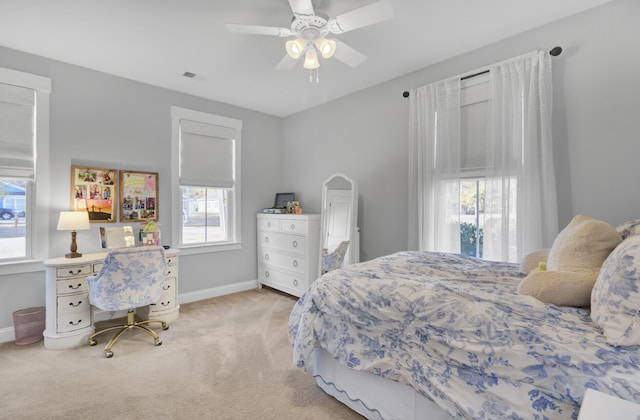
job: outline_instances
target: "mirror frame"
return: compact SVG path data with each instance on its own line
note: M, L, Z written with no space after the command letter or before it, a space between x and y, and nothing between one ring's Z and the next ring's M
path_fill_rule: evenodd
M347 183L351 184L351 203L349 215L349 239L351 243L348 252L348 261L346 257L344 265L352 264L359 262L359 229L357 225L358 209L358 191L357 184L353 179L342 173L333 174L323 182L321 208L321 223L319 255L319 275L322 276L322 261L323 257L322 252L324 245L324 241L326 237L327 223L326 211L328 191L328 185L337 178L341 178Z

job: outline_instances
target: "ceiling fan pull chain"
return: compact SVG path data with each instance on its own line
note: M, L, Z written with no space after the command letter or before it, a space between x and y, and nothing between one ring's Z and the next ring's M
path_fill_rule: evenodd
M319 69L316 69L316 82L318 85L319 81Z

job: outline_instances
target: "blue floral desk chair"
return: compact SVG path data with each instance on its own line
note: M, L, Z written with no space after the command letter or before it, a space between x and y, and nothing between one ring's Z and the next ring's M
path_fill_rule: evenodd
M158 301L162 293L167 271L164 248L160 246L140 246L142 247L119 248L110 250L105 258L104 263L98 274L87 278L90 303L101 310L108 311L128 310L127 323L123 325L106 328L89 337L89 344L93 346L97 344L95 337L103 333L114 330L118 330L105 347L105 354L108 359L114 355L111 349L114 344L125 332L135 329L143 330L154 338L156 346L161 345L162 341L158 334L145 325L154 322L160 322L164 331L170 327L164 320L145 320L136 322L134 317L135 309Z

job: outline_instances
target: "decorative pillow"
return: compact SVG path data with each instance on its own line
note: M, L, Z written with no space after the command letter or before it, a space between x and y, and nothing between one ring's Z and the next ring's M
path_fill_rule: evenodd
M526 255L520 264L520 271L528 275L532 270L539 268L541 262L546 264L550 250L550 248L544 248L532 252Z
M635 235L622 242L607 258L600 272L591 296L591 318L596 325L603 330L606 341L610 344L616 346L640 345L640 235Z
M640 219L636 219L624 223L616 227L616 229L621 236L623 240L636 235L640 234Z
M519 285L518 292L532 296L544 302L562 306L589 307L591 299L591 293L601 267L606 258L621 241L620 236L614 228L605 222L581 215L577 215L572 220L557 236L547 258L547 271L532 271Z

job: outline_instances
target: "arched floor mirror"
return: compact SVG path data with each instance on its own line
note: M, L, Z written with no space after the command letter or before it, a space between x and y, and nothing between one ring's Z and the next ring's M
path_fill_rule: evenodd
M359 237L357 224L358 202L357 184L350 178L343 174L334 174L323 183L321 210L321 236L320 275L337 268L359 262Z

